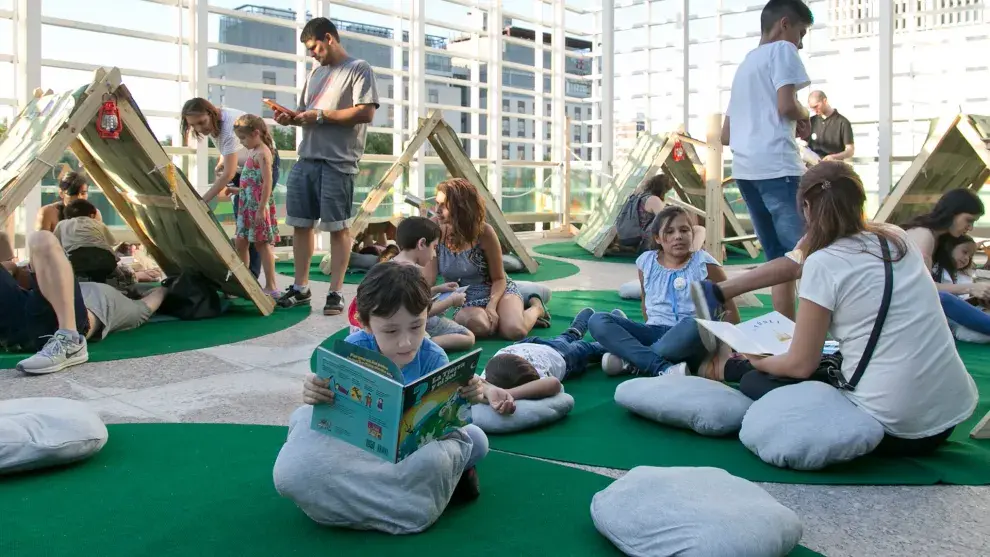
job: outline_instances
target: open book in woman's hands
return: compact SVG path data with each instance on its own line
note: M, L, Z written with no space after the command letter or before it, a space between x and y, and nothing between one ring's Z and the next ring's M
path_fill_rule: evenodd
M786 353L789 348L794 331L795 323L777 311L743 322L738 325L720 321L697 320L699 326L703 327L739 354L765 357ZM823 350L826 354L836 352L837 344L832 341L827 341Z

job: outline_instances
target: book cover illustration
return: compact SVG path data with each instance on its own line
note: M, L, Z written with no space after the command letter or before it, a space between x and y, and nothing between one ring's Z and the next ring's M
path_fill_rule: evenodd
M406 386L403 395L403 408L398 441L398 460L405 458L424 445L472 422L469 403L458 394L458 388L466 383L474 376L481 350L477 349L442 368Z

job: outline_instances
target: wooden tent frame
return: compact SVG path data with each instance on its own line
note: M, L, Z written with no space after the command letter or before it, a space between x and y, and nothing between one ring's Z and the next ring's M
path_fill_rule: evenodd
M27 164L6 184L0 183L0 223L4 222L54 165L47 161L55 161L69 148L76 155L88 175L137 236L150 255L168 275L178 274L189 266L169 255L193 252L170 241L175 223L164 223L150 217L150 209L180 211L189 216L207 242L226 277L218 282L225 292L247 296L264 316L274 312L274 303L239 258L230 241L201 198L165 152L147 124L121 79L118 68L95 70L93 82L86 87L68 119ZM114 168L106 169L103 159L110 151L98 143L118 141L98 139L94 125L106 94L116 97L120 119L123 125L122 139L128 136L148 161L133 161L137 164L150 161L151 168L141 167L140 171L164 184L159 190L169 191L170 195L150 195L133 192Z
M391 191L397 179L408 167L414 156L428 140L452 176L465 179L475 187L486 204L486 219L494 228L502 246L518 257L529 273L536 273L538 264L515 235L478 171L465 152L454 130L444 121L440 110L432 110L427 118L420 120L418 129L407 144L403 152L387 171L376 186L371 190L359 209L350 227L353 237L357 237L364 232L372 218L372 214Z
M942 195L951 189L968 188L977 191L990 179L990 151L987 144L990 139L990 117L976 115L956 114L952 116L942 117L933 123L932 129L920 152L883 201L873 220L884 223L900 224L917 214L930 210Z
M705 219L706 235L705 249L717 257L724 244L742 243L750 257L756 258L760 254L753 241L757 237L753 234L748 234L732 210L722 191L722 150L716 133L714 147L710 136L707 143L693 138L684 133L673 132L656 136L642 136L619 172L611 182L621 186L627 184L637 169L646 167L646 171L637 184L636 189L663 169L673 178L676 197L664 200ZM599 238L588 238L588 234L596 234L590 231L578 234L578 243L596 257L601 258L615 239L616 231L614 222L604 229ZM664 142L654 156L641 160L642 164L636 164L634 153L643 147L642 142ZM705 178L703 179L694 161L698 158L692 146L704 147L706 154ZM673 149L679 141L685 152L685 156L681 161L674 160ZM735 235L728 237L724 236L725 223L731 228ZM718 119L720 131L721 114Z

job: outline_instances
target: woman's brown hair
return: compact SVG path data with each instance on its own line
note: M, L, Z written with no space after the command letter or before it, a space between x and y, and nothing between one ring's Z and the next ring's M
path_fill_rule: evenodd
M907 247L903 239L892 232L890 228L867 222L864 217L866 195L861 179L851 166L841 161L823 161L810 168L801 180L798 193L798 210L802 212L807 205L807 231L805 237L805 257L832 244L837 240L864 232L872 233L887 239L894 247L892 251L892 261L898 261L906 255Z
M266 123L261 117L251 114L243 114L236 119L234 123L234 128L235 134L248 134L255 131L260 133L262 142L270 149L273 159L276 153L273 140Z
M436 189L438 193L443 192L446 198L444 202L448 210L450 222L450 228L444 239L445 245L452 250L457 249L466 244L473 245L481 235L485 219L485 203L473 185L464 178L454 178L438 184Z
M187 116L196 115L207 115L210 119L213 129L218 133L220 129L221 114L219 109L209 101L205 99L196 97L189 100L183 105L180 115L180 135L184 138L188 139L190 131L193 131L186 119ZM203 138L201 134L195 133L197 138Z

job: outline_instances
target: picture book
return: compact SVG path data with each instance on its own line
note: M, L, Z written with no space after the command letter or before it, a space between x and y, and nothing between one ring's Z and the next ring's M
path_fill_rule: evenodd
M774 311L765 315L744 322L737 325L719 321L697 320L698 324L709 331L737 352L741 354L764 356L779 355L787 352L794 332L795 323L778 312ZM838 345L833 341L827 341L823 349L823 354L830 354L837 351Z
M321 347L317 349L316 375L329 381L329 387L335 394L334 403L314 406L311 428L349 443L390 462L399 462L424 445L470 423L471 414L468 402L459 395L458 388L468 382L475 374L481 350L476 350L417 380L406 385L397 366L379 353L337 340L332 351Z

